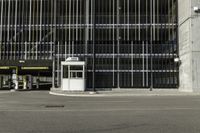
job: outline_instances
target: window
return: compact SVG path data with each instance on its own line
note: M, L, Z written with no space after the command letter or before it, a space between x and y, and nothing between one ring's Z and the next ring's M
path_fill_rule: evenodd
M68 66L63 66L63 78L68 78Z
M84 72L79 72L73 71L73 73L72 71L70 75L72 75L69 77L77 79L78 78L83 78L83 74L82 73Z

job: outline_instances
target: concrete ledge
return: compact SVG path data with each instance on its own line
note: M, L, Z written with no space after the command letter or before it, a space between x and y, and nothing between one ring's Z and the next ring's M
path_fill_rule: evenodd
M50 91L49 94L54 95L60 96L77 97L116 97L133 96L200 96L200 93L184 92L180 92L177 90L168 89L162 90L161 89L150 91L146 89L136 89L132 90L128 89L116 89L118 90L108 91L99 91L95 93L87 92L72 92L57 90L58 91L54 90Z
M79 92L74 93L70 92L71 93L67 92L63 93L58 92L54 92L50 91L49 94L58 96L62 96L75 97L103 97L107 96L103 94L93 93L88 92L82 93L77 93Z

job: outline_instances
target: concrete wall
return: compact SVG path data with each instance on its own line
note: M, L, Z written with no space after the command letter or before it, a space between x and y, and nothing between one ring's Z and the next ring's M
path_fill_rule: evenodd
M200 0L178 0L179 4L179 8L178 12L179 16L179 53L180 57L182 64L181 62L180 71L180 91L199 92L200 92L200 14L198 14L193 11L193 7L195 6L199 6L200 8Z

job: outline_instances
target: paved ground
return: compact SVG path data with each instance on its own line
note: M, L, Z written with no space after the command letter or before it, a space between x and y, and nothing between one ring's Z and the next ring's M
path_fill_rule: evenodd
M0 92L0 133L200 133L200 96L138 96L106 97L64 97L49 95L47 91L34 91L30 92Z

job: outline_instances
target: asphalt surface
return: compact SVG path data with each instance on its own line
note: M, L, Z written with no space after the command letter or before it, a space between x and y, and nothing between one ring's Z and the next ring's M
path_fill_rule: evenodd
M135 96L117 97L66 97L49 95L47 91L34 91L30 92L0 92L0 133L200 133L200 96L141 96L133 97Z

